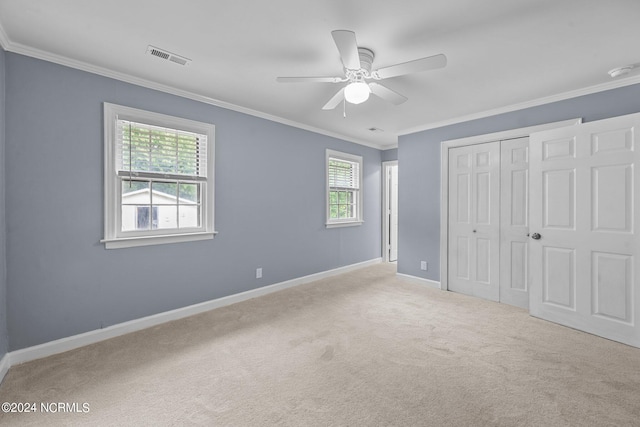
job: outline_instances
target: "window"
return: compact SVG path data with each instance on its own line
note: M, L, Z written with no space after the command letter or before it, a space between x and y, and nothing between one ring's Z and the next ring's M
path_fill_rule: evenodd
M208 239L213 238L213 201L214 129L213 125L106 103L104 107L105 139L105 237L103 241L107 249Z
M327 193L327 219L326 223L327 227L333 227L353 225L358 225L362 224L362 190L361 186L362 178L362 157L330 150L327 150L326 155Z

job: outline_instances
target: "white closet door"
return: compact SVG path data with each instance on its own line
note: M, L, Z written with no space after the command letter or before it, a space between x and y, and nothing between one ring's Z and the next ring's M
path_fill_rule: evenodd
M501 141L501 203L500 226L500 302L525 308L529 307L528 294L528 234L529 230L528 201L529 172L528 168L529 146L529 137Z
M635 170L639 165L640 149L639 143L640 115L636 114L531 135L530 158L530 231L533 238L530 242L530 313L535 316L631 345L640 346L640 284L639 269L640 235L637 230L640 213L640 177Z
M499 201L500 146L498 142L454 148L449 151L449 258L448 285L450 290L495 301L499 299Z

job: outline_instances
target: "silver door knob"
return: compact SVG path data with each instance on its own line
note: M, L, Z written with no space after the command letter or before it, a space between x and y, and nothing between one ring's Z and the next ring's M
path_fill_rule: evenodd
M533 233L532 235L531 233L531 238L537 240L539 240L541 237L542 236L538 233Z

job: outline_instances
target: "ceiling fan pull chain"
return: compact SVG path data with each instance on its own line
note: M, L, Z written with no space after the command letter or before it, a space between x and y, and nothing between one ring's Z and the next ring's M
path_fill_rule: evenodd
M343 117L346 118L346 99L343 99Z

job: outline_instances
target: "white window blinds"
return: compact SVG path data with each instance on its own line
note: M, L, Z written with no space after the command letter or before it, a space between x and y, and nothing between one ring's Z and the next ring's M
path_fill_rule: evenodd
M120 176L174 179L194 181L206 181L207 175L207 135L118 119L116 125L116 172Z
M328 173L329 187L335 190L355 190L359 189L359 163L336 158L329 157Z

